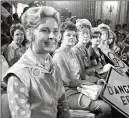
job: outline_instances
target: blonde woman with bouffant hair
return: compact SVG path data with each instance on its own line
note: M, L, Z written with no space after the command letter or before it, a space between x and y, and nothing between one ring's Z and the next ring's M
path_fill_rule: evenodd
M54 8L45 6L41 6L43 7L37 7L29 8L22 16L22 23L24 27L27 32L27 36L31 42L31 44L27 51L25 53L20 59L7 73L4 79L5 82L8 83L7 92L9 101L9 105L12 117L13 118L31 118L29 117L38 118L70 118L70 116L69 112L65 98L65 93L62 82L59 68L54 64L51 57L49 53L53 52L55 50L58 43L60 34L59 29L60 19L59 14Z
M21 19L22 21L22 23L27 32L26 31L29 42L30 41L32 41L33 34L32 33L34 28L38 26L38 24L42 21L40 20L44 17L53 17L57 22L59 26L60 24L60 17L59 12L58 12L54 9L53 8L49 9L48 8L47 6L41 9L39 9L39 7L32 8L32 10L27 10L29 11L25 12ZM30 7L29 9L31 9Z

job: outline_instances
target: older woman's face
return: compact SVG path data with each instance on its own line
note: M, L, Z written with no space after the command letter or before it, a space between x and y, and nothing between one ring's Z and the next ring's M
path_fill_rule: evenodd
M59 28L57 23L55 19L50 17L45 17L47 18L44 18L41 22L34 30L33 35L34 33L34 37L33 46L34 44L40 54L53 52L56 48L59 40Z
M24 39L24 35L25 35L23 31L19 29L18 29L16 30L15 31L13 37L13 39L17 45L21 45L21 43L22 43Z
M90 32L89 28L83 28L82 30L78 32L78 39L80 43L84 43L85 44L89 42L90 40Z
M63 35L62 39L63 37L62 41L63 45L72 46L74 46L76 42L76 32L72 30L66 30L63 34Z

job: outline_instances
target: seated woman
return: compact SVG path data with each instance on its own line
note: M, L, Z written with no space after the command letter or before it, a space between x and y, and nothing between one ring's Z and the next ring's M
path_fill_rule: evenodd
M104 59L104 56L100 49L101 48L98 48L99 45L101 41L101 32L98 28L94 28L93 30L92 28L91 42L92 44L89 48L89 49L91 56L90 57L91 63L94 67L95 66L98 64L104 66L106 63Z
M120 56L121 52L120 50L121 50L119 46L118 46L116 42L117 42L117 38L115 33L113 31L109 30L109 37L107 41L109 48L118 56Z
M17 24L15 24L11 26L10 33L13 39L13 41L11 43L8 47L6 51L5 52L5 57L10 67L17 62L24 53L26 50L25 46L23 46L23 45L25 38L25 32L23 26L19 23Z
M73 51L76 55L78 59L80 64L84 74L86 71L87 75L93 75L94 73L94 69L91 69L90 55L89 48L91 44L90 39L91 41L90 37L91 39L91 31L92 27L90 21L89 21L86 19L81 19L77 20L76 27L77 25L77 34L78 42L72 49Z
M91 42L92 44L89 48L90 55L91 67L96 70L94 70L96 76L102 77L100 76L99 75L99 71L97 70L101 70L104 66L106 63L104 55L101 50L102 49L98 48L99 45L101 41L101 34L102 34L100 30L98 28L94 28L92 29Z
M76 27L73 23L69 22L65 22L67 23L62 24L61 29L62 39L62 43L60 48L56 50L53 56L53 59L60 69L62 78L63 80L66 93L66 95L68 103L70 109L81 110L86 110L93 111L91 112L97 111L101 114L98 115L103 116L104 115L110 114L111 110L110 106L108 104L101 100L92 100L87 96L77 91L77 87L84 84L91 85L96 82L97 83L99 84L101 81L97 79L99 78L94 79L94 81L90 81L90 77L88 81L86 77L83 73L78 60L77 56L73 53L72 48L75 45L76 41L76 31L77 31Z
M107 56L105 52L105 50L107 50L111 51L111 49L109 47L110 38L109 40L110 34L109 30L110 32L110 27L108 25L104 24L100 24L97 28L99 28L102 34L101 37L101 41L99 46L98 47L100 48L104 55L106 63L108 63L112 65L113 65L115 64L111 61L113 60L110 60ZM116 48L116 50L117 50L117 49Z
M98 27L101 31L102 32L100 46L99 44L100 49L108 48L114 52L114 53L118 54L120 51L120 49L116 43L116 39L117 41L115 33L112 32L114 31L111 31L110 27L108 25L104 24L100 24Z
M22 16L22 23L24 27L28 31L27 35L30 35L31 46L28 49L22 56L19 61L10 68L5 77L4 80L8 85L7 87L7 91L9 102L9 106L11 113L12 118L71 118L69 112L65 97L65 92L63 86L59 69L53 62L51 57L49 53L54 51L56 49L59 39L60 32L59 31L60 19L59 14L54 8L45 6L41 6L43 7L34 7L27 10Z
M108 43L107 42L109 37L109 33L110 27L107 25L103 23L97 26L99 27L96 28L99 28L102 34L101 37L101 41L99 46L101 50L102 47L103 48L109 48Z

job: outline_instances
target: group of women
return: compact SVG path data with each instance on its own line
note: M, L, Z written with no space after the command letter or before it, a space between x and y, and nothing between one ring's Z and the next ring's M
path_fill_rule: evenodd
M107 118L111 117L111 107L105 102L99 98L97 100L93 100L87 96L77 91L77 87L80 85L94 85L92 84L100 85L104 83L105 75L106 74L100 75L96 71L101 68L106 64L106 60L104 55L100 49L104 47L112 49L116 54L120 49L113 43L114 39L114 34L107 25L103 24L100 25L96 28L92 28L91 23L86 19L77 19L76 25L70 22L66 22L60 25L60 20L59 13L55 9L51 7L44 6L42 7L37 7L29 8L22 16L22 25L20 24L13 25L11 29L11 36L13 37L13 41L8 47L5 53L5 57L10 67L5 76L4 77L4 81L7 85L7 91L9 106L11 113L11 118L43 118L70 118L69 109L82 110L88 110L91 112L95 113L98 118ZM25 32L28 42L29 40L29 45L24 46ZM62 45L57 49L59 41ZM53 53L51 57L50 53Z

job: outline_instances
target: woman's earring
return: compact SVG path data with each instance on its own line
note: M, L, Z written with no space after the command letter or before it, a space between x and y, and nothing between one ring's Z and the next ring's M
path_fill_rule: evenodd
M58 40L59 43L61 39L61 33L59 33Z

